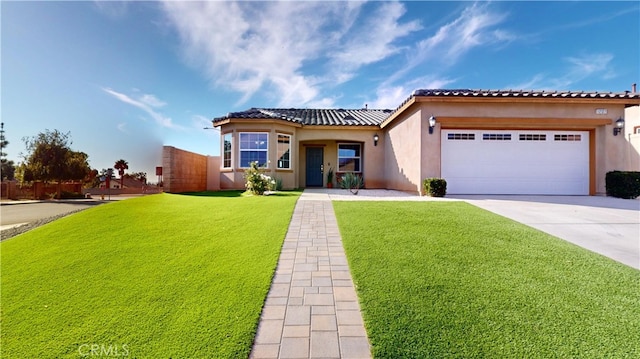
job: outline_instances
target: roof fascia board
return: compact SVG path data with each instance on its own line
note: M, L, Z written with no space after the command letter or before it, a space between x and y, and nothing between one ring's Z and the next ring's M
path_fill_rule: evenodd
M392 113L391 115L380 124L380 128L384 128L387 126L397 118L402 113L416 103L416 98L417 97L413 96Z

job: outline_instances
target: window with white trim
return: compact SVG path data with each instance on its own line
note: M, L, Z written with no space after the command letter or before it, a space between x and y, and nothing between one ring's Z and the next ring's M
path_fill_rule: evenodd
M231 168L232 166L232 133L225 133L223 136L223 168Z
M341 144L338 144L338 172L361 172L361 144L353 143L345 143Z
M279 169L291 169L291 135L282 134L278 133L277 136L278 140L277 141L277 158L278 156L277 167Z
M251 162L257 161L259 167L266 166L268 155L268 133L251 132L247 133L239 133L239 148L240 168L249 168Z

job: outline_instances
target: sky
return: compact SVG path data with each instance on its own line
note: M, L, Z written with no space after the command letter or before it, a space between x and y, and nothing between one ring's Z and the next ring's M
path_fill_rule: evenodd
M631 90L631 83L640 83L640 1L580 1L412 2L294 1L279 2L85 1L42 2L0 1L0 118L5 125L8 159L20 163L25 152L24 140L48 129L71 133L73 150L88 153L91 168L111 168L118 159L126 159L130 172L147 172L150 182L156 182L155 167L160 165L163 144L207 155L220 155L220 131L210 128L212 118L254 107L339 108L396 108L418 88L619 91Z

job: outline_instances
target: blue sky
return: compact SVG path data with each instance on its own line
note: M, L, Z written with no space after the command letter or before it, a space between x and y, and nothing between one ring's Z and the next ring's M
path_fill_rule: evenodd
M624 91L640 81L640 3L632 1L508 2L182 2L13 2L1 1L1 119L5 124L9 158L19 163L24 147L22 139L46 130L71 131L72 149L88 153L92 168L111 168L117 159L127 159L131 171L146 171L155 182L154 167L161 165L161 146L165 144L205 154L219 155L219 132L203 129L213 117L254 107L347 108L395 108L417 88L547 89L552 90Z

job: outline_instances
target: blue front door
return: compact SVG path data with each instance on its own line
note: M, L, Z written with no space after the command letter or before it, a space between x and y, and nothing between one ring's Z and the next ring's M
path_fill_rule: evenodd
M306 187L323 187L323 147L306 147Z

